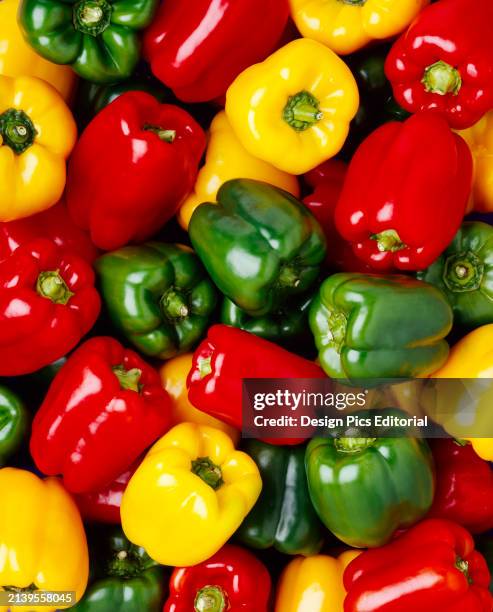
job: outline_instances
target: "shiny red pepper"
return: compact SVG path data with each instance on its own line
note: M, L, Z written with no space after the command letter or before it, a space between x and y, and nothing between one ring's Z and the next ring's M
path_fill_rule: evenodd
M197 102L210 101L223 95L236 76L246 68L264 59L275 47L282 35L288 19L289 11L287 0L166 0L161 6L156 17L144 36L144 54L155 76L172 89L178 98L187 102Z
M424 9L407 31L396 42L387 57L385 68L386 76L391 82L395 99L402 107L411 112L429 110L443 115L454 129L463 129L472 126L493 106L493 38L491 29L493 21L493 3L489 0L442 0Z
M493 471L488 462L480 458L474 451L470 444L463 445L451 439L437 439L432 442L431 446L436 467L437 478L435 495L432 507L427 516L455 521L473 533L480 533L493 529Z
M0 264L0 376L12 376L30 373L52 363L72 350L95 323L100 310L100 298L94 286L95 279L93 271L89 264L75 253L62 250L49 240L41 238L25 244L19 248Z
M79 226L89 230L93 241L101 249L112 250L132 242L140 242L155 234L158 229L172 217L194 185L199 163L205 147L205 135L202 129L186 111L176 106L161 104L152 96L143 92L132 91L122 95L98 113L84 131L71 156L69 165L66 196L70 214Z
M61 248L74 252L89 262L93 262L97 255L97 250L91 241L88 234L82 230L75 224L70 216L64 203L60 203L40 213L14 221L0 223L0 262L5 259L20 246L25 243L41 237L48 238Z
M268 612L268 605L271 587L270 575L264 565L249 551L234 545L227 544L208 560L192 567L174 569L170 581L170 595L163 608L163 612L173 612L210 611L253 612Z
M159 375L134 352L126 349L117 341L108 337L97 337L87 341L73 353L56 376L41 407L34 417L30 445L31 454L39 470L48 475L62 474L65 487L71 492L78 493L100 490L118 477L158 438L170 427L171 400L161 385Z
M431 113L419 113L402 122L387 123L376 130L359 146L350 164L342 193L336 207L336 226L343 238L351 242L358 257L379 271L424 269L434 261L452 240L462 221L470 192L472 179L472 158L465 140L451 131L444 119Z
M350 563L344 572L344 586L348 592L344 604L344 612L490 612L493 608L493 599L488 590L490 574L484 558L475 550L472 536L462 527L450 521L434 519L427 519L413 527L387 545L364 552Z

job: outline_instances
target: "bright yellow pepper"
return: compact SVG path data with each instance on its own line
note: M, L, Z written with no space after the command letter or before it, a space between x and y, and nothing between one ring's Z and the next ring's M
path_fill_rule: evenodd
M276 597L275 612L343 612L343 604L346 593L343 583L343 577L344 571L351 561L359 555L361 551L351 551L343 552L338 558L333 558L327 555L317 555L310 557L297 557L287 565L281 576Z
M365 46L373 40L381 40L397 35L406 28L430 0L290 0L291 12L292 17L298 29L304 37L316 40L326 45L337 53L343 55L351 53Z
M42 480L29 471L13 468L2 468L0 472L0 489L2 493L0 508L0 591L7 587L15 587L29 593L40 590L49 591L75 591L77 602L83 595L87 584L89 563L87 543L83 525L79 512L73 500L56 477ZM58 604L51 606L42 605L22 606L0 606L1 612L51 612L72 606Z
M474 171L473 188L470 201L469 210L474 210L480 212L493 212L493 111L489 111L480 121L470 128L466 130L459 131L459 133L466 141L471 151L474 162Z
M178 213L178 221L185 230L196 207L205 202L215 202L218 189L226 181L237 178L249 178L267 182L291 193L297 198L299 194L299 186L296 178L249 154L235 135L224 111L220 111L211 123L205 163L198 174L194 190L183 203Z
M54 64L41 57L25 42L17 23L17 13L20 0L0 0L0 74L13 77L24 76L33 76L43 79L56 88L66 101L71 99L76 80L76 76L69 66Z
M346 140L350 122L358 110L359 96L355 79L346 64L332 51L320 43L307 39L297 39L280 48L263 62L249 67L238 76L227 91L226 112L231 125L241 143L249 153L290 174L303 174L338 153Z
M0 221L9 221L32 215L48 208L59 200L64 190L66 177L66 161L76 141L77 131L71 112L58 92L50 85L43 80L32 77L20 77L16 78L0 76Z
M171 421L173 426L185 422L191 422L200 425L206 425L210 427L214 427L223 431L237 444L240 438L239 431L227 424L195 408L188 399L188 391L186 385L187 376L191 369L192 365L193 353L186 353L173 358L166 361L159 371L163 386L170 396L172 400L172 408Z
M174 427L153 446L131 479L123 495L121 510L122 527L129 540L145 549L152 558L161 564L175 566L190 566L202 562L217 552L235 532L258 498L262 487L261 477L254 461L245 453L235 450L232 440L223 432L217 429L192 423L183 423Z

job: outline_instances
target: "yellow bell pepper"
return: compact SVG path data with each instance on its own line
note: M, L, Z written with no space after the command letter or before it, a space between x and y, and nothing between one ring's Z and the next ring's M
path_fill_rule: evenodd
M43 79L56 88L66 101L71 99L76 80L76 76L69 66L54 64L41 57L25 42L17 23L17 12L21 0L0 0L0 75L15 77L22 76L31 76Z
M224 111L220 111L211 123L205 163L198 174L193 193L189 195L182 205L178 213L178 221L183 228L187 229L191 217L196 207L205 202L215 202L218 189L226 181L237 178L249 178L267 182L285 190L298 197L299 193L299 186L296 177L286 173L261 160L250 155L241 144L232 129Z
M66 161L76 141L77 131L72 114L60 95L54 88L43 80L32 77L20 77L16 78L0 76L0 221L9 221L32 215L53 206L60 198L64 190L66 177Z
M406 28L430 0L290 0L291 14L298 29L304 37L316 40L326 45L338 54L349 54L365 46L373 40L381 40L397 35Z
M474 210L480 212L493 212L493 111L489 111L480 121L470 128L466 130L459 131L459 133L466 141L471 151L474 162L474 171L473 188L470 201L469 210Z
M0 490L2 494L0 511L0 590L8 590L4 587L14 587L27 593L35 593L39 591L75 591L77 602L83 595L87 584L89 563L87 543L83 525L79 512L73 500L56 478L40 479L29 471L8 467L0 470ZM0 606L1 612L50 612L71 607L70 603L66 605L38 605Z
M245 453L235 450L232 440L223 432L217 429L192 423L183 423L174 427L153 446L131 479L123 495L121 507L122 527L129 540L145 549L152 558L163 565L180 566L190 566L202 562L217 552L235 532L258 498L262 487L261 477L254 461Z
M237 137L250 154L261 159L286 172L293 174L303 174L338 153L346 140L350 122L358 110L359 96L355 79L346 64L332 51L320 43L309 39L298 39L289 43L275 52L263 62L252 66L243 71L229 87L226 97L226 114Z
M189 353L180 355L169 360L160 368L159 372L163 386L170 396L172 400L172 407L171 422L173 426L185 422L191 422L200 425L206 425L210 427L214 427L223 431L233 440L234 444L238 443L240 436L239 431L227 424L195 408L188 399L188 391L186 385L187 376L191 369L192 365L193 353Z
M346 593L343 583L343 577L344 571L351 561L359 555L361 551L350 550L343 553L337 558L333 558L327 555L317 555L310 557L297 557L288 564L281 575L276 596L275 612L343 612L343 604Z

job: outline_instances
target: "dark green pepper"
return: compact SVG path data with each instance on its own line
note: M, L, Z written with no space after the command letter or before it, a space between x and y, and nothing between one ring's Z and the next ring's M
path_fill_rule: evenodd
M452 326L452 311L443 293L434 286L403 275L364 275L356 273L338 273L324 280L311 306L309 316L310 326L314 335L322 367L330 377L344 379L393 378L426 376L437 370L447 359L449 348L445 339Z
M28 429L29 421L29 417L28 412L23 403L18 396L5 386L0 385L0 466L5 465L8 458L14 454L20 447Z
M438 259L429 267L425 270L417 273L417 277L438 287L445 293L452 307L454 314L454 323L468 327L478 327L486 324L493 323L493 228L488 224L477 221L463 223L452 242Z
M255 440L248 440L243 449L252 457L259 469L263 484L263 490L254 507L244 520L236 535L241 542L253 548L264 549L272 547L283 553L292 555L297 554L311 555L319 552L323 539L322 532L323 528L312 505L309 495L304 463L305 450L304 446L275 446Z
M139 59L140 51L139 31L148 26L152 20L158 3L156 0L46 0L22 0L19 9L18 20L24 36L29 44L43 57L57 64L68 64L83 78L96 83L109 83L124 79L131 75Z
M261 316L273 312L286 305L286 300L306 293L317 280L320 266L325 256L325 238L319 225L308 209L289 193L263 182L247 179L234 179L223 184L217 195L218 204L205 203L195 209L189 225L189 235L195 249L218 288L240 308L254 316Z
M98 537L94 538L90 549L92 565L92 574L93 580L82 599L72 610L79 612L161 612L165 593L165 581L163 568L151 559L147 554L144 549L133 544L126 539L120 528L116 527L107 532L98 532Z
M96 268L99 274L101 293L111 319L116 327L144 354L162 359L167 359L191 349L205 334L216 304L216 291L197 256L190 248L180 245L152 242L139 246L130 246L105 254L96 261Z
M315 438L310 441L306 453L306 467L310 496L319 517L330 531L346 544L356 547L378 547L388 542L397 529L412 525L427 513L433 501L434 491L434 471L432 455L425 440L406 436L402 428L390 426L385 433L391 437L357 437ZM400 411L390 409L377 412L382 416L406 416ZM362 411L355 414L361 419L373 418L377 411ZM355 426L350 435L366 435L365 429Z

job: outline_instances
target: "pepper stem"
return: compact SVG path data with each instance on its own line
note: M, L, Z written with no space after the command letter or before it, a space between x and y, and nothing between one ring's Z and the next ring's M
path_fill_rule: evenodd
M378 438L351 438L344 437L340 438L336 438L334 441L334 445L337 451L341 453L354 454L359 453L372 446L377 439Z
M113 371L119 382L122 389L131 391L140 392L141 386L139 382L142 374L141 370L137 368L133 368L127 371L123 365L119 365L114 367L113 366Z
M40 296L51 300L53 303L58 304L66 305L74 294L74 293L70 291L66 283L59 273L59 269L54 271L45 271L40 273L37 279L36 288L37 292Z
M82 0L74 6L73 13L73 22L75 29L84 34L93 36L97 36L106 30L111 20L112 8L111 4L105 0Z
M206 358L199 358L198 360L198 364L200 376L201 380L202 379L209 375L212 371L211 361L212 357L210 356Z
M301 281L298 270L294 266L290 265L286 265L281 268L278 279L278 283L281 288L297 288Z
M37 132L29 116L23 111L12 108L7 110L0 115L0 136L3 143L11 148L15 154L20 155L32 145L37 134Z
M323 112L320 111L319 102L310 92L304 90L294 95L289 97L287 102L283 110L282 116L285 122L296 131L303 131L311 127L323 118Z
M144 124L143 129L145 131L149 131L155 133L161 140L171 144L175 140L176 136L176 130L165 129L159 126L154 125L150 124Z
M219 489L224 483L222 476L222 472L219 466L214 463L209 457L200 457L192 461L192 472L201 478L208 485L215 490Z
M443 271L443 280L448 289L454 292L466 292L476 290L480 287L483 278L484 270L484 266L480 259L473 252L470 251L452 255L446 259Z
M162 297L160 302L161 310L166 318L172 321L178 319L182 319L188 316L189 312L188 302L181 292L171 289Z
M462 81L459 71L449 64L441 60L439 60L425 69L422 82L426 91L431 93L435 93L441 95L446 95L448 94L457 95L461 89Z
M397 232L393 229L389 229L376 234L370 236L371 239L377 241L377 247L380 252L396 252L406 248L406 244L402 242Z
M200 589L197 593L194 603L194 612L224 612L228 607L227 595L222 588L216 585L207 585Z
M468 583L472 585L473 581L469 573L469 565L467 561L458 556L457 555L455 565L458 570L465 576Z
M368 0L338 0L340 1L344 4L348 5L359 6L363 6L366 2Z

